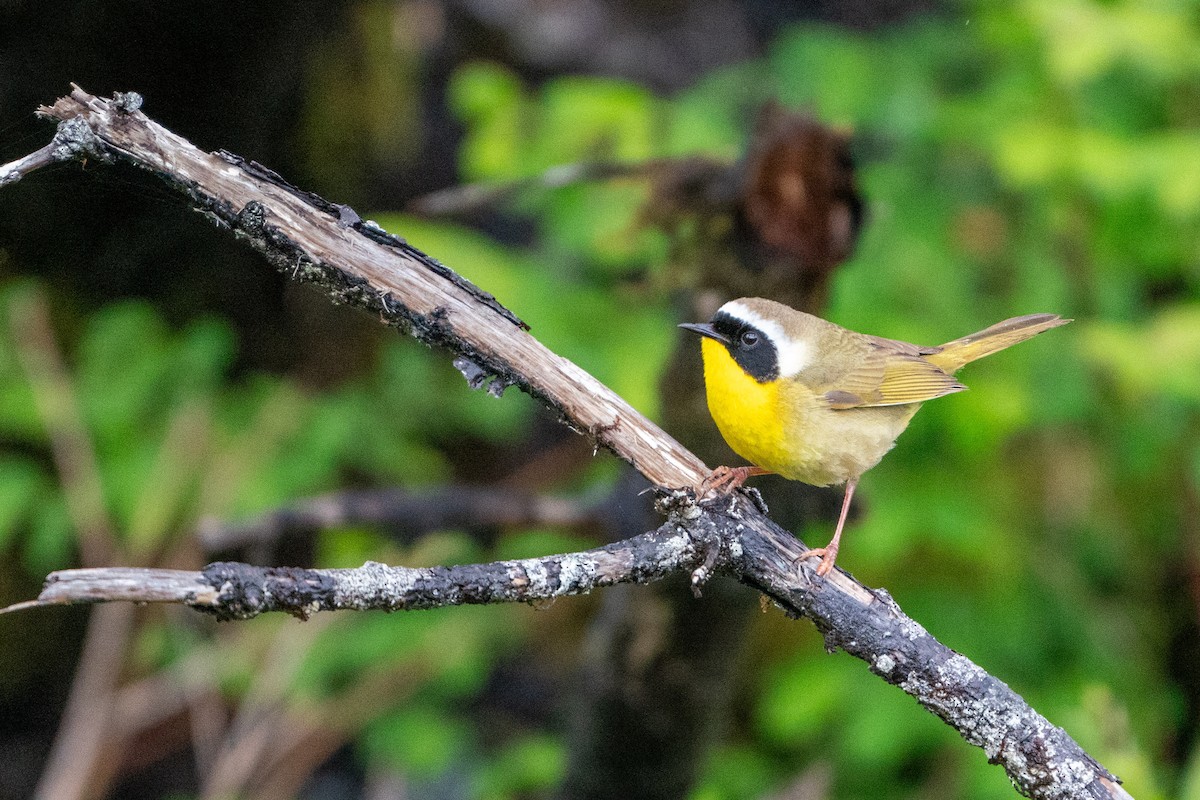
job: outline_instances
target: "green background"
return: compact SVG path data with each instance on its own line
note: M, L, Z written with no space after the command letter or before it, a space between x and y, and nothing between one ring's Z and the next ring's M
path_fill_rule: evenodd
M512 180L596 156L630 162L696 153L736 160L748 137L754 108L770 98L851 130L868 219L854 257L834 274L828 318L856 330L933 345L1020 313L1057 312L1076 322L963 371L969 391L927 405L887 458L862 481L868 511L849 529L840 562L868 585L886 587L911 617L1008 684L1124 780L1134 797L1200 800L1200 531L1200 7L1188 2L965 3L865 31L798 23L773 31L758 57L708 71L674 92L598 75L527 76L498 59L470 58L445 71L444 99L459 136L447 161L463 182ZM529 441L550 425L528 397L470 392L445 353L374 330L371 319L315 310L323 297L294 298L301 322L348 329L346 365L328 367L338 352L264 356L239 314L172 303L170 291L98 301L85 282L31 267L14 232L0 244L0 600L27 600L45 572L77 564L80 521L107 519L128 564L201 559L187 543L202 519L240 519L310 495L353 487L502 481L516 471ZM198 660L232 708L248 701L281 651L295 662L272 675L281 708L335 730L356 770L395 772L422 792L474 798L542 797L566 767L565 708L532 715L494 710L482 725L478 703L498 668L535 662L552 683L572 674L594 599L570 599L544 609L497 607L392 615L339 615L302 628L288 618L212 627L172 612L142 615L127 661L128 677L185 674ZM471 279L531 324L534 335L656 418L659 375L675 339L673 299L685 270L665 233L639 223L647 186L635 180L521 192L496 226L423 221L383 204L357 209ZM816 630L772 611L755 618L729 724L691 794L701 799L762 797L806 776L835 798L1013 797L1002 771L853 658L826 655ZM372 38L394 8L364 2L309 63L291 165L304 185L333 200L357 200L371 164L404 157L423 132L396 109L424 87L419 52ZM457 563L582 549L595 541L561 530L510 530L490 545L453 529L402 547L365 528L324 531L311 553L318 566ZM25 704L78 625L40 612L4 618L0 695L9 709ZM95 455L100 508L55 468L48 431L75 406ZM618 473L604 453L586 470L536 488L569 497L603 495ZM158 197L154 186L89 165L86 180ZM81 176L58 170L39 190L67 195ZM187 222L195 238L228 238L196 218ZM55 321L55 345L37 335L43 313ZM275 280L251 258L247 282ZM61 350L65 383L43 360ZM237 148L214 132L200 146Z

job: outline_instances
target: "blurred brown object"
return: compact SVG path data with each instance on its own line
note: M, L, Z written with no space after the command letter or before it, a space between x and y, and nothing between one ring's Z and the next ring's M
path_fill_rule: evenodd
M750 295L769 297L796 308L816 313L825 304L829 274L852 253L864 216L863 202L857 191L849 134L823 125L808 114L789 111L771 101L760 110L745 156L731 166L700 157L659 164L643 221L666 228L675 238L675 274L704 297L696 318L707 318L724 300Z
M863 205L857 191L848 134L826 127L807 115L791 113L772 103L761 111L743 170L743 189L738 214L737 243L756 249L742 266L761 272L758 290L797 308L819 309L824 303L829 274L851 254L862 223Z

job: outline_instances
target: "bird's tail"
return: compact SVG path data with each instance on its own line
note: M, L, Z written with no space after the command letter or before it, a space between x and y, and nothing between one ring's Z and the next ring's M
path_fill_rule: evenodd
M1072 321L1053 314L1042 313L1016 317L998 323L976 333L949 342L935 349L933 353L923 356L946 372L952 374L968 363L1004 349L1050 329L1064 325Z

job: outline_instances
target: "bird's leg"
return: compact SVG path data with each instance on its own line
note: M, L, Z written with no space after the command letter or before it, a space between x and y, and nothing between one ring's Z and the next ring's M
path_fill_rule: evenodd
M742 485L749 477L772 474L770 470L755 466L732 467L724 466L719 466L710 473L698 487L698 496L702 498L710 494L718 495L725 495L731 493Z
M854 492L858 482L858 476L847 481L842 507L834 536L826 547L807 550L796 559L801 560L820 557L821 561L815 570L818 576L825 577L833 568L840 545L840 541Z

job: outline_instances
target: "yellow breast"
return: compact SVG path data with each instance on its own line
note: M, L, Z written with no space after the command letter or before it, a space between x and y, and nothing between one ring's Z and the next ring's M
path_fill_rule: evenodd
M709 411L728 446L747 461L788 478L819 486L839 484L873 467L891 447L921 404L835 410L818 401L811 391L797 380L783 379L760 384L734 361L726 347L707 337L701 341Z
M719 342L705 337L702 343L708 409L724 439L735 452L753 464L790 477L798 443L789 436L786 415L781 407L781 387L778 381L760 383L746 373L733 359L726 348Z

